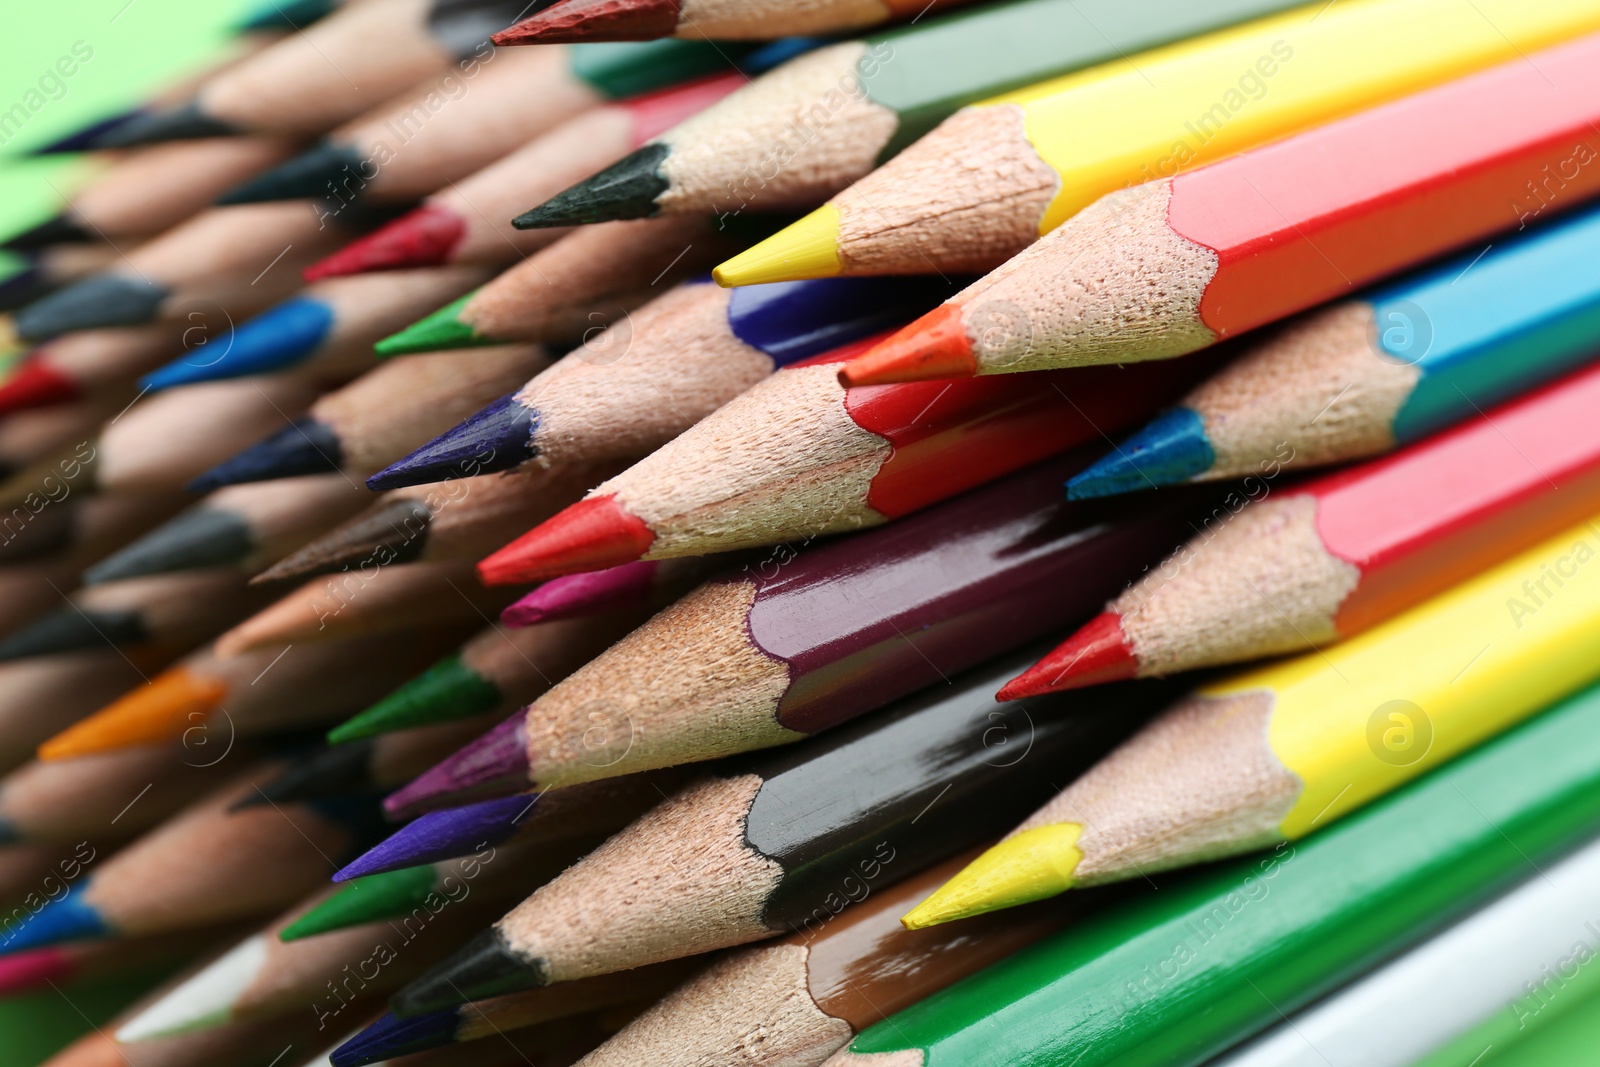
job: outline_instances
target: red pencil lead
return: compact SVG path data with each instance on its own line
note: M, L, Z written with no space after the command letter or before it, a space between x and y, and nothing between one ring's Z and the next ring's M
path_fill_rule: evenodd
M941 378L966 378L978 374L978 364L966 331L961 306L946 304L926 314L845 365L840 372L840 381L847 386L881 385Z
M349 244L305 269L302 276L308 283L331 277L378 271L444 265L466 231L465 223L457 213L441 205L424 205L385 225L376 231Z
M650 549L655 537L647 525L616 502L614 494L583 500L562 511L477 564L479 576L486 585L514 584L621 565L641 558Z
M56 371L40 360L33 359L21 364L15 372L0 385L0 416L18 411L67 403L79 398L80 390L75 382Z
M1137 676L1139 662L1122 629L1121 615L1105 611L1094 618L1028 670L1010 681L998 692L997 699L1005 701L1130 679Z
M678 27L680 3L676 0L567 0L493 35L492 41L499 46L580 42L588 40L609 41L643 41L672 36Z

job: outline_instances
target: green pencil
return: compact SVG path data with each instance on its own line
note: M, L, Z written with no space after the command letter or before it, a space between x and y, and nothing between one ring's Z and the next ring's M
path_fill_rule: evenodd
M1600 687L1594 687L1491 744L1311 837L1202 875L1174 880L1086 926L1075 928L864 1030L828 1067L1067 1067L1175 1067L1202 1063L1462 912L1511 880L1535 876L1540 863L1600 828Z

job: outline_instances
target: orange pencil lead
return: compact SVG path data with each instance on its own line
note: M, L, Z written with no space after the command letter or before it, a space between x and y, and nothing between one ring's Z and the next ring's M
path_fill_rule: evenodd
M941 378L967 378L978 374L978 363L967 335L961 309L958 305L946 304L926 314L845 365L840 372L840 381L847 386L881 385Z
M214 711L226 695L226 687L215 681L199 678L181 668L172 668L40 745L38 755L41 760L58 760L74 758L92 753L166 741L179 737Z

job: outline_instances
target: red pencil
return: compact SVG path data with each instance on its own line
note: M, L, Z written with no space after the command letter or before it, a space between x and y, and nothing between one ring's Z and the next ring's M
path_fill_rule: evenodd
M852 385L999 373L1176 356L1296 313L1436 256L1578 205L1600 190L1600 34L1592 34L1180 175L1107 195L978 282L845 368Z
M708 554L877 525L1104 434L1165 402L1215 362L1208 359L986 379L845 390L837 381L838 364L874 342L870 338L779 372L707 417L661 449L479 564L479 574L488 584L507 584L614 566L635 560Z
M1600 503L1600 369L1596 366L1405 450L1278 493L1264 478L1247 479L1230 506L1174 556L1150 572L1083 628L1001 691L1004 699L1234 662L1316 647L1352 636L1595 513Z

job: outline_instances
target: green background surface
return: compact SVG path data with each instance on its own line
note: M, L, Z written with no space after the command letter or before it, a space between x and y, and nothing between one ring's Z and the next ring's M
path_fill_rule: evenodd
M149 92L218 56L229 38L225 27L252 4L230 0L74 0L70 3L40 3L35 0L6 0L0 43L0 113L28 100L43 75L80 40L93 49L93 53L52 97L40 91L43 102L0 150L0 233L10 233L52 215L89 170L72 156L29 160L23 153L88 123L136 104ZM0 1067L32 1067L94 1024L103 1022L152 983L149 977L141 981L124 980L74 985L37 995L0 1001ZM16 270L16 259L0 257L0 278Z

